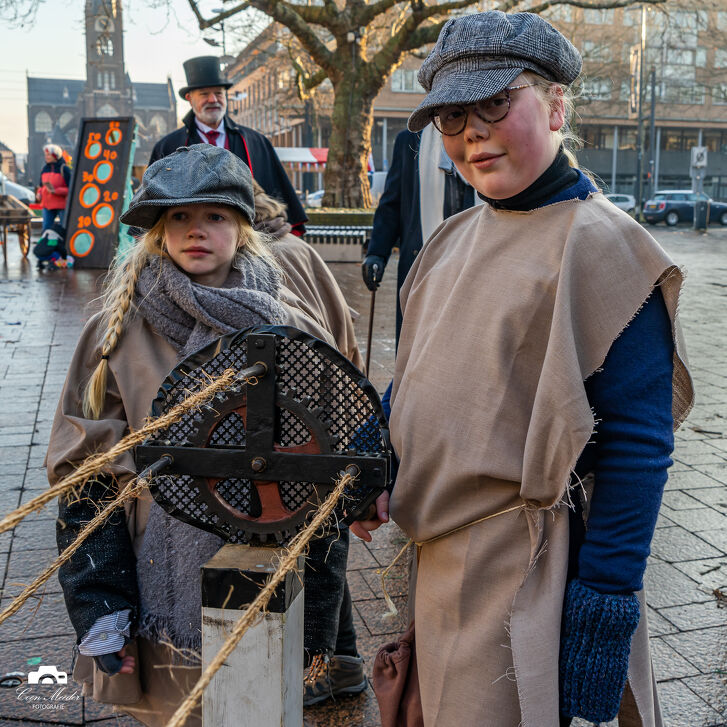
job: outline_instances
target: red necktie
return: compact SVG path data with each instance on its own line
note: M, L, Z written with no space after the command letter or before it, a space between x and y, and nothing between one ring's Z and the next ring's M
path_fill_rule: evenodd
M204 132L209 144L216 145L216 139L222 134L215 130L209 130L209 131Z

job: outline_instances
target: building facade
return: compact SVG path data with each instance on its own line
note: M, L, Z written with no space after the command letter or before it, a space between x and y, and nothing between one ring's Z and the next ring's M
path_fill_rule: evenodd
M604 188L616 192L636 194L639 147L643 144L642 178L643 200L655 189L690 188L691 148L698 146L708 147L708 164L704 190L716 199L727 198L727 50L727 11L718 11L713 4L700 9L700 2L686 3L675 0L666 10L639 6L601 10L586 10L568 6L556 6L546 14L582 51L584 58L584 83L575 101L576 113L575 133L584 141L578 157L583 166L595 174ZM637 67L643 39L643 70ZM641 80L641 121L639 125L639 84ZM654 135L651 140L652 106Z
M17 168L16 155L11 149L1 142L0 143L0 170L9 180L13 182L17 181Z
M705 191L716 199L727 197L727 11L716 10L714 4L671 0L668 9L633 7L602 10L582 9L567 5L553 6L543 14L581 49L585 62L582 88L576 91L574 130L584 143L577 153L581 165L591 171L605 190L635 194L639 145L643 142L642 177L643 199L656 188L690 188L690 151L695 145L709 148ZM317 102L302 103L296 95L294 72L274 26L270 26L244 49L228 72L234 85L230 92L230 111L235 120L265 133L276 146L327 146L330 133L330 101L330 83L325 81L316 93ZM406 118L425 96L415 77L421 60L408 57L390 76L374 103L374 119L371 138L373 162L377 170L388 170L395 135L406 126ZM641 111L642 123L638 124L638 87L631 88L633 48L641 48L642 31L645 46ZM654 144L650 138L650 119L652 87L654 91Z
M154 144L160 137L176 127L176 101L170 78L164 83L132 83L125 69L123 42L123 14L120 0L86 0L85 10L86 64L86 80L28 77L28 160L26 166L27 182L36 184L44 162L42 148L47 143L56 143L73 155L81 117L115 117L134 116L137 123L137 141L134 164L146 165Z

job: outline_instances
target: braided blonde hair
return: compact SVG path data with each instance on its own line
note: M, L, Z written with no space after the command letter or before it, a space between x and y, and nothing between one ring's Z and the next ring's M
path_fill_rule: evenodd
M162 214L159 220L135 245L130 252L115 259L103 288L101 324L104 330L100 345L100 360L85 387L82 402L83 416L97 420L101 414L107 389L108 359L119 344L125 325L134 309L134 301L136 286L140 273L154 255L171 261L166 250L165 228L166 214ZM231 208L237 228L237 242L238 254L233 262L233 268L240 265L242 255L265 258L270 265L279 270L279 264L270 254L265 234L254 231L243 215L237 209Z

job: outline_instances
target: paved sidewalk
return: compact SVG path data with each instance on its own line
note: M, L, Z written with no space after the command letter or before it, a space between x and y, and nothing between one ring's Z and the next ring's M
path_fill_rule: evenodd
M698 398L694 411L679 435L647 575L650 626L655 667L668 727L714 727L727 724L727 398L727 229L714 229L705 237L686 229L649 228L689 274L681 310ZM29 263L21 261L16 244L11 239L8 269L0 268L0 374L0 513L7 513L47 486L42 463L53 414L77 336L89 314L88 302L98 295L99 273L88 271L66 271L38 274ZM44 598L33 600L0 628L0 673L33 670L35 663L52 664L68 672L73 635L55 577L46 585ZM377 647L404 629L403 618L386 622L377 569L388 564L405 539L392 524L377 532L371 547L357 540L351 547L349 577L362 653L370 669ZM0 535L2 608L55 557L54 510L52 506L24 521L14 532ZM34 723L62 725L99 724L129 726L139 724L83 698L63 704L63 709L47 710L19 700L14 689L0 689L0 727ZM383 391L393 372L395 263L392 259L377 297L371 379ZM370 689L362 695L306 710L305 721L311 727L330 725L373 727L379 724L375 701ZM339 264L331 266L351 306L360 312L356 325L361 347L365 347L370 295L361 282L358 265ZM396 567L388 587L400 606L406 599L405 566Z

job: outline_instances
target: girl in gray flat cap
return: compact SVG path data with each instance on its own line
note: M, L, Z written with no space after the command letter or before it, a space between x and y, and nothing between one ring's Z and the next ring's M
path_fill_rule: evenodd
M254 230L255 211L252 178L248 167L229 151L208 144L182 148L150 166L122 222L148 230L127 256L113 267L103 298L103 310L89 320L77 345L53 424L47 458L49 480L52 486L91 454L111 448L130 430L139 430L167 373L190 354L225 334L251 326L278 323L294 326L336 345L322 315L319 324L304 312L317 310L281 284L281 269L268 249L269 238ZM78 655L73 676L95 700L116 705L150 727L163 727L200 677L201 623L200 567L222 546L222 539L168 516L146 493L94 533L58 572L70 618L78 638ZM311 551L319 597L311 606L306 595L306 648L332 656L344 598L348 535L343 531L320 541ZM75 497L59 502L58 548L66 549L102 503L128 484L136 468L129 452L114 461ZM339 641L349 649L340 653L349 677L360 673L358 681L348 680L341 691L361 691L366 685L356 647L349 598L348 630L339 629ZM343 320L350 315L343 299L328 295L326 303L331 320ZM197 709L186 723L199 726L202 717ZM349 354L359 356L354 342L347 341Z
M684 420L692 404L692 388L681 350L676 313L682 274L650 235L603 197L563 147L568 88L580 73L581 57L568 40L537 15L493 11L449 20L418 76L428 95L408 120L412 132L432 123L443 135L445 151L486 203L447 220L426 243L401 290L403 318L392 397L391 438L401 462L391 501L391 516L419 546L415 605L416 649L424 726L559 727L577 716L600 723L619 717L619 725L662 725L649 658L643 577L673 444L672 428ZM368 539L378 520L355 525L354 532ZM380 497L379 513L386 513L387 496Z

